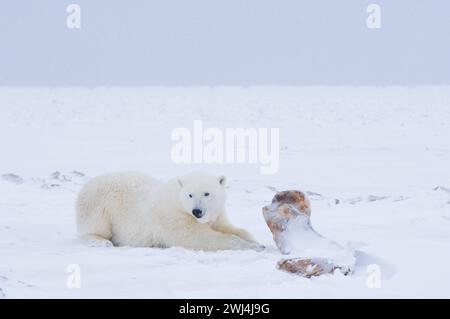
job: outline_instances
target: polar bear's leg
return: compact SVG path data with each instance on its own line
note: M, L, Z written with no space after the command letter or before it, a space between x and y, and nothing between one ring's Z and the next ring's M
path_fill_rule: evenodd
M237 236L214 231L208 224L201 224L194 221L187 228L186 225L181 225L165 239L165 244L168 246L180 246L188 249L209 251L226 250L234 250L257 249L259 248L253 243L243 240Z
M212 226L214 230L226 234L236 235L242 239L253 243L257 243L256 241L251 234L247 231L243 229L234 227L223 214Z
M84 216L79 216L78 225L78 230L79 238L89 246L98 247L107 247L114 246L110 240L112 237L111 227L109 223L105 218L104 214L96 214L95 211L87 215L82 218Z
M112 232L107 211L105 207L93 207L81 201L78 204L77 219L78 237L85 243L90 246L97 247L111 247L113 244L110 239L112 238Z

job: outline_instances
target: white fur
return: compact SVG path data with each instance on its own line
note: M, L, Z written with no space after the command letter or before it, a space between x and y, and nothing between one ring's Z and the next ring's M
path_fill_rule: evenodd
M77 225L79 236L93 245L109 246L113 245L120 246L165 247L180 246L191 249L203 250L256 249L260 247L248 232L234 227L228 222L225 211L225 197L224 177L217 177L202 173L193 173L164 183L139 173L120 173L101 176L94 178L85 185L79 194L77 202ZM197 218L191 213L194 208L201 209L204 214L201 218ZM209 192L209 196L204 195Z

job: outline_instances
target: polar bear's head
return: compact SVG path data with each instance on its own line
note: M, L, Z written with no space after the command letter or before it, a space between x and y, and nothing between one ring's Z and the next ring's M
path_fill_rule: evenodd
M178 178L179 194L179 199L184 211L195 218L198 222L203 223L214 222L224 210L225 204L225 176L215 176L203 173L191 173L191 174Z

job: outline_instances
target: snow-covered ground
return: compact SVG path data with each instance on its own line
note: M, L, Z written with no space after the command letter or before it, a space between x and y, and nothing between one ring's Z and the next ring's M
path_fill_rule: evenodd
M450 133L450 87L331 88L310 87L302 88L254 87L246 88L58 88L0 89L0 181L0 297L58 297L62 298L83 297L253 298L368 297L450 297ZM163 249L145 248L93 248L84 246L75 239L74 202L78 190L88 178L106 172L124 170L139 170L163 179L199 169L227 175L229 187L228 208L231 221L252 232L267 248L264 252L245 251L231 252L196 252L178 248ZM318 232L358 251L356 271L351 277L339 273L308 279L282 272L274 267L280 258L260 208L269 203L275 190L298 189L310 192L313 225ZM174 164L170 157L172 129L179 127L191 128L197 118L209 127L280 127L280 169L276 175L260 175L258 165L229 164L225 165ZM66 284L72 264L79 265L81 273L81 288L68 288ZM380 269L381 287L370 285L375 270Z

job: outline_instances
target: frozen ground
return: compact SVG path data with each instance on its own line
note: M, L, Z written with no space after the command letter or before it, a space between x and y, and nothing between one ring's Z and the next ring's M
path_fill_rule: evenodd
M0 88L0 175L4 175L0 180L0 297L14 298L21 297L169 297L280 298L341 297L450 297L450 134L450 87L382 88L259 88L232 88L24 89ZM101 173L120 170L140 170L163 179L194 169L203 169L227 175L229 183L228 213L233 222L250 230L258 240L268 247L265 252L195 252L177 248L163 250L148 248L89 248L78 243L75 237L74 200L77 192L86 179ZM308 279L275 270L276 261L280 259L260 209L270 201L275 191L296 188L311 192L313 226L322 234L359 250L356 273L349 277L338 274ZM202 119L207 127L280 127L280 173L273 175L260 175L256 165L175 165L170 160L170 132L177 127L192 127L194 119ZM81 288L67 289L68 267L72 264L80 265ZM367 267L370 263L379 266L381 277L381 288L369 288Z

